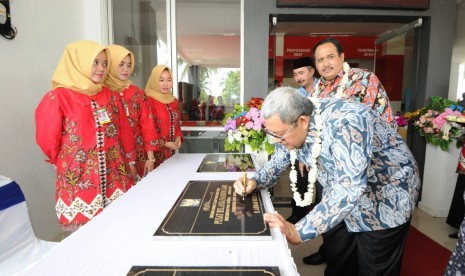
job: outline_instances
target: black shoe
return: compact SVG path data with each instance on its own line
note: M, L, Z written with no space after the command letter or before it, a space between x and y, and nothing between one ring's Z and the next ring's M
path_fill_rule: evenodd
M291 216L286 219L286 221L290 222L290 223L294 224L301 220L303 218L302 216L298 216L294 214L291 215Z
M458 239L458 232L454 232L456 233L452 233L448 235L449 237L454 239Z
M317 252L315 253L303 258L303 260L304 264L311 265L319 265L326 262L325 256L324 258L319 252Z

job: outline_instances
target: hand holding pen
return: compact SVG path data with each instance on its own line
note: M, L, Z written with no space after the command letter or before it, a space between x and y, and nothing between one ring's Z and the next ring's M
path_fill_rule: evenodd
M243 183L242 199L244 202L246 194L247 182L247 176L246 172L244 172L243 177L242 183Z
M251 178L252 179L248 179L246 173L244 173L240 178L235 181L233 186L235 191L237 194L242 195L242 196L244 200L247 195L247 194L252 193L255 189L257 186L255 179Z

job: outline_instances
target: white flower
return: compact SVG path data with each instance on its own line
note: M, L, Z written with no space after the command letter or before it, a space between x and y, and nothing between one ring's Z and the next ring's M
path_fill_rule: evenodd
M315 142L312 147L312 155L314 156L318 156L320 155L322 146L321 147L321 143L322 142L318 143Z
M308 175L308 179L307 192L304 193L304 197L302 198L296 187L297 179L297 172L295 167L295 163L297 156L297 150L295 149L290 151L290 157L291 167L290 178L291 182L290 186L293 193L293 197L296 202L296 205L302 207L310 205L314 200L314 194L315 184L317 180L318 172L317 164L317 160L321 152L321 145L322 141L320 137L323 123L322 119L319 99L315 97L311 97L310 99L316 108L314 118L315 122L316 134L315 142L312 147L312 165Z
M290 151L290 156L291 160L294 159L294 161L297 155L297 151L298 150L294 149Z
M242 135L239 131L235 133L234 132L233 136L236 141L241 142L243 140Z
M234 134L232 130L230 130L232 129L228 130L228 142L232 144L234 141Z
M322 116L320 115L315 115L314 117L315 125L318 127L320 128L318 129L317 127L317 131L318 130L321 130L322 124Z
M318 110L320 108L321 104L319 101L318 97L309 97L309 98L312 102L315 108L315 110Z
M313 170L313 169L309 171L308 177L308 181L311 182L316 182L317 176L317 170Z
M293 170L291 171L289 176L291 181L293 182L297 182L297 171L295 170Z

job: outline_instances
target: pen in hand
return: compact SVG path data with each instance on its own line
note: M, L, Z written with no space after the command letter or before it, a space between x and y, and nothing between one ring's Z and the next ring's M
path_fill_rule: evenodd
M243 202L245 200L246 190L247 185L246 183L247 179L247 175L246 172L244 172L243 177L243 184L244 188L242 192L242 198Z

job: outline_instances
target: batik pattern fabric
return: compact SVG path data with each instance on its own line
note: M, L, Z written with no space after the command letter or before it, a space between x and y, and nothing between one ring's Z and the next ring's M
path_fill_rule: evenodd
M74 231L98 214L109 204L133 187L134 181L128 167L128 162L134 160L135 156L134 138L122 105L118 97L105 88L94 96L89 96L64 88L56 88L46 94L38 106L36 112L36 140L51 164L55 165L57 174L56 189L56 213L63 231ZM101 123L97 114L104 109L110 122Z
M317 160L318 173L317 180L323 187L322 201L304 218L295 225L303 242L312 239L344 221L351 232L362 232L394 228L409 221L418 197L420 181L418 168L413 156L401 137L374 111L362 104L322 98L321 103L323 123L321 153ZM289 150L278 143L270 161L260 168L254 177L258 184L258 188L268 188L275 184L280 175L290 164ZM314 166L311 149L315 141L316 130L312 115L309 131L303 146L297 150L297 159L308 166Z
M160 145L164 145L167 142L174 142L176 137L183 137L180 124L181 114L179 106L179 102L176 98L173 102L166 104L149 97L148 99L154 116L155 125L159 143ZM167 159L173 155L176 152L164 146L161 146L159 151L154 152L156 161L154 166L157 167Z
M121 92L117 92L121 98L125 112L134 135L136 143L136 161L135 165L138 175L142 177L144 175L145 165L147 158L147 151L158 151L160 148L160 140L159 142L154 122L154 117L151 110L148 99L143 90L134 85L131 85Z
M465 217L458 231L458 239L454 250L447 265L444 275L447 276L465 276L465 239L464 241L465 233ZM463 196L465 202L465 192Z
M350 68L348 74L348 81L343 88L343 99L351 100L362 103L375 110L396 130L397 126L395 122L394 114L391 107L388 96L383 86L375 74L365 70L357 68ZM326 81L322 76L319 80L318 87L311 96L322 98L332 97L336 94L343 77L343 70L331 81ZM316 91L321 91L318 95L314 93Z

